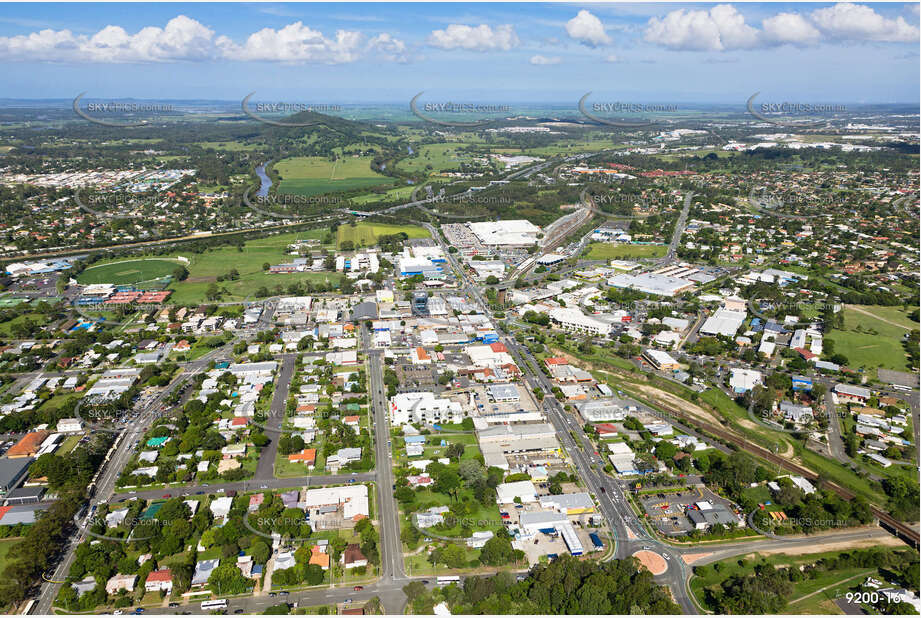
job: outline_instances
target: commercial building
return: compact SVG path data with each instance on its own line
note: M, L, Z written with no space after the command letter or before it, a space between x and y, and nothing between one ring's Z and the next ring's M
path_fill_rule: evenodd
M675 296L694 288L694 282L686 279L651 273L646 273L635 275L624 273L615 275L607 280L608 286L619 288L629 288L646 294L669 297Z
M870 389L853 385L840 383L834 386L834 391L839 400L850 402L864 403L871 398L872 394Z
M7 451L7 458L12 459L30 457L34 457L45 439L50 435L48 431L42 430L28 433Z
M537 501L537 492L533 482L527 480L501 484L496 487L498 504L509 504L514 503L517 497L521 503L533 503Z
M739 328L741 327L747 317L747 313L743 311L728 309L724 307L719 309L705 321L699 330L700 334L713 336L718 335L729 337L734 337Z
M584 550L571 523L566 515L550 511L538 511L534 512L525 512L520 515L519 522L519 527L524 536L530 537L538 533L551 534L559 534L563 539L568 549L573 556L581 556Z
M34 460L31 458L0 458L0 492L7 492L19 485L20 481L26 476L29 466Z
M551 320L565 330L582 333L586 333L601 336L608 336L611 332L613 327L612 323L595 317L585 315L580 311L576 309L566 308L554 308L548 314Z
M607 400L599 399L576 403L575 405L581 415L586 422L615 421L620 421L625 419L626 415L624 408L612 400Z
M538 239L541 229L528 221L523 220L514 220L471 222L466 224L480 242L487 247L523 247L536 244Z
M731 373L729 383L730 388L737 393L743 393L751 390L757 385L762 383L762 373L756 370L740 368L731 368Z
M680 369L680 363L669 354L661 350L647 349L643 354L643 358L653 367L658 370L669 371Z
M390 399L390 419L392 424L401 425L412 422L425 424L442 423L454 423L461 422L463 415L463 410L460 403L448 399L436 397L433 392L416 392L414 393L399 393Z
M543 496L538 499L541 507L548 510L553 510L566 515L577 515L587 513L591 513L595 511L595 505L590 495L586 492L580 492L576 493Z

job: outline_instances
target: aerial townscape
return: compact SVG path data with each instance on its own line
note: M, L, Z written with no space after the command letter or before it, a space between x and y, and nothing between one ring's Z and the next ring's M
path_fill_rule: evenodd
M0 103L0 610L5 615L362 614L395 615L633 614L919 615L919 491L919 241L919 4L485 3L113 3L0 5L0 58L8 87Z

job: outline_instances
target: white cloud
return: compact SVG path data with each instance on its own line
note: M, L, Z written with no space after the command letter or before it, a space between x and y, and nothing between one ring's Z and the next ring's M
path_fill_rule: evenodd
M718 51L737 49L749 49L756 46L758 42L757 30L745 24L744 17L731 5L717 5L708 11L679 9L671 12L661 19L654 17L649 20L644 35L645 41L677 50Z
M913 42L919 40L919 28L907 23L904 18L887 19L868 6L848 3L839 3L827 8L819 9L812 12L811 17L813 21L829 38L845 40L861 40L887 42Z
M484 24L474 27L457 24L451 24L445 29L433 31L428 38L429 45L446 50L460 49L470 51L507 51L519 45L520 41L512 26L508 24L498 26L494 29Z
M250 35L243 45L236 44L227 37L219 37L217 42L224 56L229 59L245 61L274 61L290 63L298 63L307 62L333 64L353 62L360 58L362 35L357 31L337 30L335 39L326 38L321 31L314 30L299 21L277 30L265 28Z
M611 40L605 31L603 23L594 15L588 11L583 9L573 18L567 22L565 27L568 34L571 38L591 47L602 45L610 44Z
M710 51L729 51L762 48L786 44L803 46L838 40L893 42L913 42L919 39L919 29L909 24L901 17L890 19L883 17L867 6L849 3L839 3L827 8L817 9L807 16L796 13L781 13L764 19L760 30L745 23L745 17L731 4L716 5L708 11L679 9L669 12L663 18L651 17L645 29L643 40L675 50Z
M782 13L763 20L763 37L765 41L779 44L810 45L817 43L821 37L821 33L802 16L796 13Z
M530 64L535 65L553 65L560 64L562 60L559 56L550 57L546 57L541 55L535 55L530 58Z
M180 15L169 21L164 28L148 26L131 35L120 26L108 25L92 35L76 35L68 30L44 30L27 35L0 38L0 60L13 61L83 62L104 63L149 63L225 59L243 61L268 61L294 63L309 62L333 64L353 62L370 55L376 60L406 62L406 44L387 33L378 34L365 44L363 35L356 31L339 30L332 39L298 21L277 30L266 28L253 33L241 45L223 35L215 37L215 32L194 19Z
M906 5L906 10L917 18L921 14L921 3L914 2L916 3L911 3Z
M620 59L614 54L610 54L605 57L605 62L610 63L615 63L620 61Z
M388 33L381 33L370 40L367 47L378 59L382 59L394 62L408 62L408 58L406 55L407 48L405 44L402 40L393 37Z
M56 31L48 29L26 35L0 38L0 58L7 60L36 61L123 63L156 62L205 59L214 55L212 41L213 31L195 20L179 15L168 22L164 28L150 26L142 29L135 34L130 34L119 26L109 25L91 36L73 34L69 29Z

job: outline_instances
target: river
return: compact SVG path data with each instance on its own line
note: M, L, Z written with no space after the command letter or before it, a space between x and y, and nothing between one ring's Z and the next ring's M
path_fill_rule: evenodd
M272 182L265 172L265 167L272 162L267 162L257 167L255 171L260 180L261 184L256 196L259 197L266 197L272 185Z

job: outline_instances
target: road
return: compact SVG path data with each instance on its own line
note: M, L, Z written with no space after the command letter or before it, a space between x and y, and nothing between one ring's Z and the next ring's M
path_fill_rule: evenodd
M361 326L362 344L368 356L369 362L368 381L375 431L376 484L379 514L379 526L381 545L381 584L386 585L394 583L405 584L408 580L405 573L401 540L398 510L394 497L393 488L392 454L390 446L390 428L387 403L384 391L382 351L371 349L369 331ZM387 607L388 611L399 614L401 607Z
M687 224L687 219L692 201L695 195L692 191L685 195L684 203L673 233L666 255L656 261L662 266L668 266L676 261L677 249Z
M278 449L279 438L283 435L281 428L285 415L287 401L290 386L295 370L296 354L284 354L281 359L281 363L275 384L275 388L268 415L265 422L265 432L270 441L262 449L254 479L273 479L275 462Z

